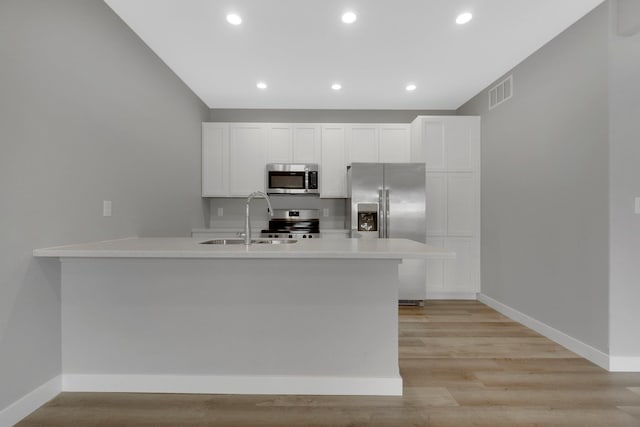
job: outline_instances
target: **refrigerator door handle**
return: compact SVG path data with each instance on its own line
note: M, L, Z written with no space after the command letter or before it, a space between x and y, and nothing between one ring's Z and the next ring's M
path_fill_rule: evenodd
M378 238L385 238L386 234L386 219L385 210L386 202L384 197L385 193L381 188L378 192L379 193L378 214Z
M390 209L390 205L389 198L390 190L386 188L385 193L385 202L384 206L385 214L385 224L384 228L385 232L385 238L389 238Z

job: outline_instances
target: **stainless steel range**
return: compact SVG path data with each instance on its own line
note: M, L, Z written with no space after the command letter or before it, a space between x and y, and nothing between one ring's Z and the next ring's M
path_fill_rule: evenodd
M269 222L267 230L262 230L261 237L266 238L289 238L296 239L319 238L319 210L315 209L274 209L272 218Z

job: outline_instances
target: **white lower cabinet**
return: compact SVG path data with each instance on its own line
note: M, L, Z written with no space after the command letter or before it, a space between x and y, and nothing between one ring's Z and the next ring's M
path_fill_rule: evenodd
M444 239L444 247L456 253L456 260L444 260L444 276L447 286L447 290L472 293L480 291L479 284L479 277L480 273L478 252L479 254L478 240L470 236L470 238L450 238Z
M426 284L427 292L428 299L433 291L439 292L444 291L445 278L444 277L444 261L440 260L427 260ZM440 238L428 238L426 244L437 247L444 248L444 239Z
M426 286L427 290L427 299L455 299L457 294L466 297L473 298L476 293L480 291L480 285L479 281L480 273L479 259L477 255L479 251L478 243L475 238L429 238L426 244L447 249L456 253L456 260L427 260Z

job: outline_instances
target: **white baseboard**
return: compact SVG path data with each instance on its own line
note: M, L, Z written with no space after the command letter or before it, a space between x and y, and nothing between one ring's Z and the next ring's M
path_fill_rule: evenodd
M43 384L29 393L0 411L0 426L11 426L15 424L35 410L59 394L62 390L62 376L58 376Z
M530 328L561 345L603 368L609 370L609 355L564 333L523 313L480 293L477 299L506 316Z
M369 395L402 396L402 377L338 377L304 376L251 376L165 375L86 375L64 374L62 387L63 391L86 392L129 392L152 393L196 393L219 394L289 394L312 395Z
M433 291L427 290L426 296L426 300L476 300L478 295L476 292L462 291L463 292L449 291Z
M610 356L609 361L609 371L614 372L640 372L640 357L630 357Z

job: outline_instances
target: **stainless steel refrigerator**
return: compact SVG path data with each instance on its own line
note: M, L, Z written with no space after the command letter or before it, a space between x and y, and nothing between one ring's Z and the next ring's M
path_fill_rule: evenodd
M352 238L404 238L426 243L426 203L425 192L426 182L425 165L420 163L352 163L347 170L348 183L347 222ZM417 301L426 299L426 260L404 260L399 269L400 287L398 300Z

